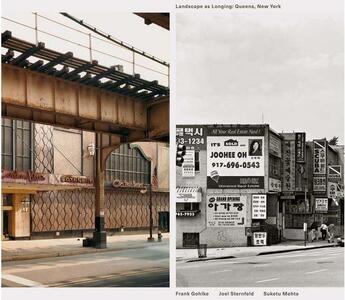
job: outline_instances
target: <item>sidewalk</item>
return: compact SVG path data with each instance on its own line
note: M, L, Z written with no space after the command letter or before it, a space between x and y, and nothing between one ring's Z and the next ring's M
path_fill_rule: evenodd
M68 238L54 239L30 240L2 241L2 253L1 260L3 261L27 260L31 259L52 257L76 255L101 252L125 250L126 249L138 249L156 245L169 244L169 233L163 233L162 242L157 242L157 234L154 235L155 241L154 243L147 243L148 233L143 234L117 235L107 236L107 249L98 249L90 247L82 247L82 238Z
M311 243L308 243L305 248L303 241L289 241L283 242L279 244L268 246L256 246L242 247L220 248L211 248L207 249L207 258L198 258L198 253L197 249L176 249L176 261L182 261L189 262L206 260L232 258L245 257L249 257L253 256L270 254L287 252L304 250L308 250L320 248L331 247L337 246L336 243L329 244L326 239L326 241L319 241Z

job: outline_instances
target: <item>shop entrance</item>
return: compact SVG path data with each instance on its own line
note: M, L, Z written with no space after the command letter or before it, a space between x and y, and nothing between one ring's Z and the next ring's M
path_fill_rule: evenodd
M13 208L12 203L12 195L10 194L3 194L2 197L2 240L8 240L10 236L11 232L12 211Z

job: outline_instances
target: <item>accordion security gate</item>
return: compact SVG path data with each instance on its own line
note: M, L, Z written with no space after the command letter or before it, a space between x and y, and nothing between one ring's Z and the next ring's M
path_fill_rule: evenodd
M31 203L31 235L37 235L68 231L68 232L75 231L80 232L93 230L94 226L94 204L95 194L93 190L84 189L70 191L66 190L60 191L41 192L33 196ZM105 190L105 226L107 230L116 230L122 227L129 229L141 229L149 227L149 197L148 193L143 195L138 192L117 189L110 191ZM163 192L152 192L153 225L158 227L158 212L169 211L169 193Z

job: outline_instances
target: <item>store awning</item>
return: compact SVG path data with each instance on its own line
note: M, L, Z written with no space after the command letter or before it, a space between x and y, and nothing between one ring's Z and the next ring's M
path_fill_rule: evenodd
M201 202L202 196L201 191L203 190L199 187L177 187L176 190L177 195L177 199L176 202L179 203L196 203Z

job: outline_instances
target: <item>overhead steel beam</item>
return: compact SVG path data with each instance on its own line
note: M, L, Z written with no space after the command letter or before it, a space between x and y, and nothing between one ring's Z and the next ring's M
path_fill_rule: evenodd
M92 67L98 65L98 61L97 60L93 60L90 64L89 62L83 65L78 68L75 69L69 73L64 76L64 79L68 79L72 80L76 79L76 75L77 75L82 72L86 72L88 70Z
M41 42L39 42L38 45L31 48L26 51L18 56L10 62L11 64L16 65L18 64L19 65L20 63L28 58L40 50L45 48L45 44Z
M72 52L68 52L64 54L63 54L55 59L49 62L42 66L39 70L41 72L45 72L50 69L59 64L60 64L66 60L73 57L73 53Z

